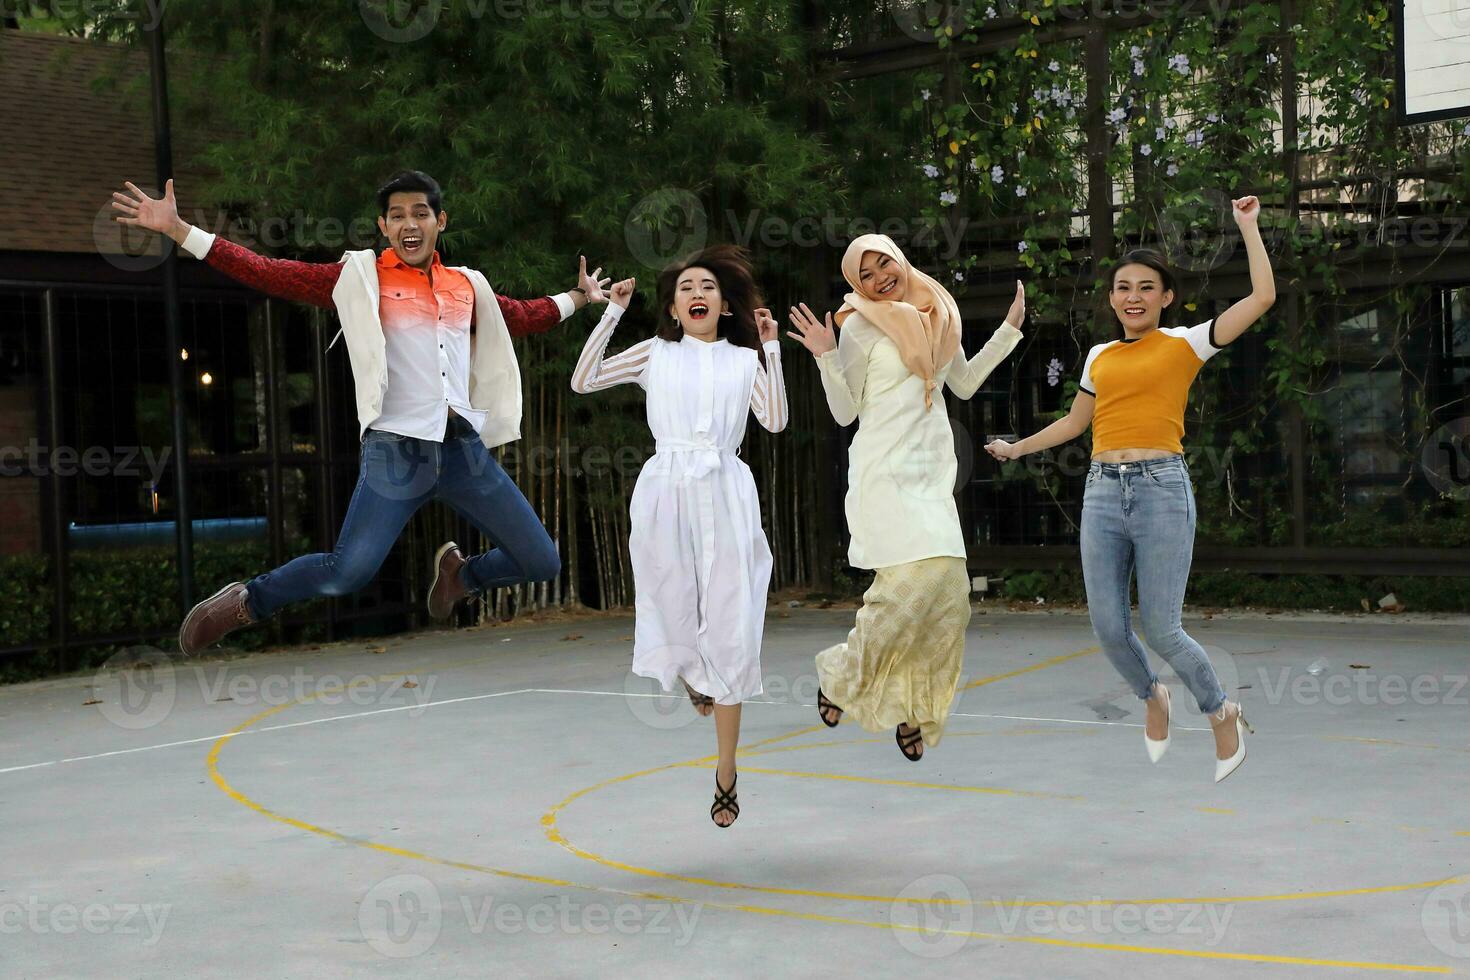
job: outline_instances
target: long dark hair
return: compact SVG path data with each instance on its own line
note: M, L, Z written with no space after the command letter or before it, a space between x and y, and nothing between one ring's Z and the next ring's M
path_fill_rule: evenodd
M1109 273L1107 287L1100 299L1099 314L1100 322L1109 323L1121 330L1122 325L1111 305L1111 296L1119 269L1130 264L1144 265L1157 273L1163 290L1175 292L1174 301L1160 311L1159 328L1173 326L1177 320L1177 312L1181 303L1175 275L1165 255L1156 250L1148 248L1135 248L1127 251Z
M759 288L755 281L750 255L746 249L732 244L711 245L669 265L658 274L657 282L658 325L655 336L674 343L683 339L683 329L669 313L680 276L691 267L707 268L714 274L723 299L729 306L730 316L721 316L717 310L717 336L728 339L731 344L760 352L759 333L756 324L754 310L764 305Z

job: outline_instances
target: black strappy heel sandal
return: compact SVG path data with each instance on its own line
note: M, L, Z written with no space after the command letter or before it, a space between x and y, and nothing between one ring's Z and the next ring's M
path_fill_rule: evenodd
M844 710L825 696L819 687L817 704L820 720L829 728L837 728ZM827 712L831 711L837 712L836 718L828 721Z
M690 699L696 710L701 716L705 716L704 708L713 708L714 702L712 697L698 692L689 685L686 680L684 683Z
M907 736L903 732L904 725L900 724L895 730L896 741L904 757L911 761L917 762L921 760L923 753L922 730L915 726ZM913 751L917 748L918 752Z
M711 818L718 827L726 828L732 825L739 816L740 808L737 801L736 786L738 775L733 779L728 790L721 788L716 771L716 792L714 802L711 807ZM733 815L729 824L721 824L715 818L720 812L729 812Z

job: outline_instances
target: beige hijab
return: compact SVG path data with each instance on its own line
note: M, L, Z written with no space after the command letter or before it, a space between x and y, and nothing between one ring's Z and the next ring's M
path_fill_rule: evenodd
M834 316L839 325L854 312L859 312L895 344L904 363L912 373L924 379L926 411L932 408L932 392L937 386L935 379L937 372L951 361L960 348L961 322L957 306L951 295L938 281L911 266L897 245L885 234L865 234L850 242L842 261L843 275L853 290L844 297L844 304ZM863 254L870 251L887 255L896 262L907 281L904 301L892 301L870 298L860 284L860 266Z

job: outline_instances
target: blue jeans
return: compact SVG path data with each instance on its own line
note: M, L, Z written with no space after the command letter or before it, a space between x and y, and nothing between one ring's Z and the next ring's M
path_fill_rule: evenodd
M1201 712L1217 711L1226 696L1206 652L1182 629L1181 618L1195 535L1196 508L1188 471L1181 455L1152 460L1120 464L1092 462L1086 480L1081 531L1081 557L1091 623L1104 652L1140 699L1149 697L1156 677L1130 623L1130 581L1136 569L1141 626L1148 643L1176 672L1193 694Z
M369 429L362 442L359 478L333 552L302 556L247 583L249 610L256 619L267 618L289 603L327 596L341 596L361 589L373 578L410 517L429 500L440 499L470 520L497 548L469 559L463 570L464 584L473 591L555 578L560 572L560 560L555 545L526 499L491 455L468 423L454 415L442 443Z

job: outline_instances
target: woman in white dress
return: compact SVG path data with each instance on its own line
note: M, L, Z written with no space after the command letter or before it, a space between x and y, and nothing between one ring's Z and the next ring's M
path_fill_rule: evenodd
M1021 283L1006 319L974 358L966 358L960 343L962 329L957 306L945 287L911 265L888 236L869 234L854 239L843 258L842 271L852 289L835 318L842 335L836 341L833 314L820 319L804 305L792 309L793 335L816 357L829 408L840 425L860 423L849 450L849 477L845 508L850 533L849 564L877 571L846 642L822 651L816 658L820 685L818 703L821 719L831 728L847 713L870 732L893 728L901 752L913 762L940 741L962 669L965 631L971 615L965 544L954 499L957 469L953 435L942 394L943 386L967 400L1020 341L1025 307Z
M756 486L747 465L737 456L751 412L768 432L784 430L788 416L775 319L763 308L746 253L734 246L712 246L662 271L658 281L658 307L663 314L657 335L609 358L603 354L636 286L632 278L613 285L606 314L587 341L571 381L574 392L585 393L632 382L645 389L648 421L657 449L642 469L630 503L630 554L635 583L635 645L632 672L659 680L669 692L681 681L701 714L714 714L719 754L712 820L726 828L738 817L735 762L742 702L762 693L760 653L772 558L762 527Z

